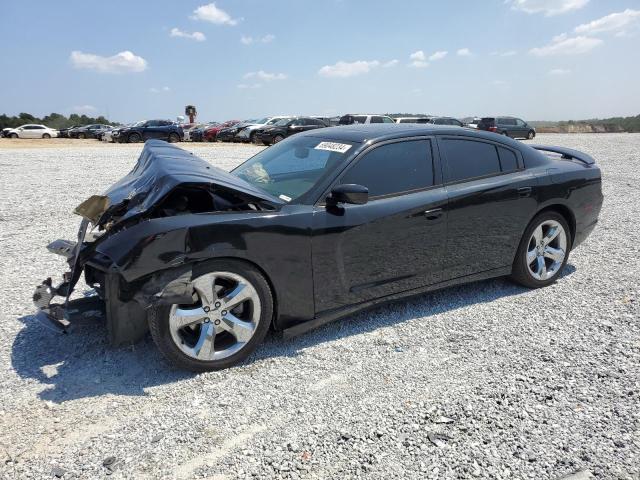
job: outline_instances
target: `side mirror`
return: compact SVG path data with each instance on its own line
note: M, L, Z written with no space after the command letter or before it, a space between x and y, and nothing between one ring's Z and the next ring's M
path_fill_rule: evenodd
M336 205L340 203L361 205L368 203L368 188L364 186L355 184L342 184L334 187L326 200L328 205Z

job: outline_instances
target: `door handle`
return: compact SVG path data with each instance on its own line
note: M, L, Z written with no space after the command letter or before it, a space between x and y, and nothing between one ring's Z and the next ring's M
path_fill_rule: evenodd
M437 209L433 209L425 211L423 213L427 220L430 221L436 220L442 217L443 213L442 208L435 208Z
M532 187L522 187L517 190L519 197L528 197L531 195L532 191Z

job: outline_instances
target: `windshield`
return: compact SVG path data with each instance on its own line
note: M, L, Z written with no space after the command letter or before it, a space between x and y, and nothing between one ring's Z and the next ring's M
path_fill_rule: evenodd
M325 178L336 168L341 165L353 150L353 143L327 141L316 137L294 137L276 144L262 151L235 169L233 173L254 186L263 190L288 202L300 197Z

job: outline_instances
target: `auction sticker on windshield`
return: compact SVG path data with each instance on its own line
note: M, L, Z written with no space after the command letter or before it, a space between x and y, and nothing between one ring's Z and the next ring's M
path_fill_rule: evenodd
M337 143L333 142L320 142L314 149L321 150L325 150L335 152L344 153L348 151L352 146L348 144Z

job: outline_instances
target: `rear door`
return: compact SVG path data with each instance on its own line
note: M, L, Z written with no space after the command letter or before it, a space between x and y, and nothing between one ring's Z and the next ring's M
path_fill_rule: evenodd
M349 305L372 300L438 282L441 277L446 231L445 205L447 200L446 192L441 183L440 170L432 138L418 138L397 140L374 146L360 155L333 184L364 184L369 190L369 202L363 205L342 205L338 207L327 207L321 202L314 211L313 230L313 255L315 300L317 313Z
M461 136L443 136L437 138L441 156L448 200L447 210L448 216L447 244L444 267L444 273L448 280L511 265L517 248L527 223L537 209L537 180L525 170L520 153L505 144Z

